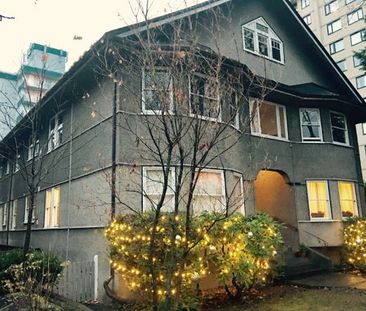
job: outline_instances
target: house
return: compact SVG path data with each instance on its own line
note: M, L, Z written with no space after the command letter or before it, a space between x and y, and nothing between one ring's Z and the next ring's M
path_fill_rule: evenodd
M18 123L30 108L61 78L65 71L65 64L67 60L67 52L59 49L36 43L31 43L27 53L23 55L23 61L17 73L15 74L4 72L0 72L0 86L1 90L0 97L0 111L4 118L0 120L0 138L2 139L10 130L14 126Z
M103 232L114 214L126 212L126 205L142 211L154 203L152 197L159 194L159 189L148 181L161 178L154 156L144 145L143 120L166 115L153 94L159 91L169 98L174 82L167 75L162 56L158 72L161 88L151 83L151 69L132 53L143 50L138 39L145 36L148 27L161 43L155 47L155 53L178 55L182 60L194 45L198 60L222 60L223 67L243 75L232 86L249 90L246 98L235 97L239 115L232 118L230 101L220 100L218 83L207 72L209 61L186 73L175 97L185 98L185 120L220 125L229 119L232 125L228 131L239 139L237 143L207 167L200 183L199 201L203 207L212 205L211 196L224 203L229 191L242 200L240 210L247 215L264 211L285 224L284 239L289 248L295 250L300 243L329 255L342 245L342 219L364 214L365 201L355 124L366 121L366 110L361 97L287 0L275 1L255 0L217 0L203 3L153 20L109 32L80 58L44 97L39 106L41 124L37 156L42 156L47 173L37 187L31 245L55 252L72 263L90 261L98 255L97 273L94 283L97 296L103 296L103 283L110 275L108 248ZM35 146L25 146L3 158L0 186L0 201L2 221L0 243L7 245L22 245L24 238L24 221L29 209L29 194L22 177L21 159L25 164ZM27 141L27 117L3 141L2 149L10 146L17 135ZM193 37L178 39L179 45L171 45L173 25L183 25L193 30ZM115 70L113 60L118 52L122 56L117 63L125 70ZM111 70L106 76L101 70L101 61ZM136 184L142 187L142 192L130 191ZM174 121L174 106L167 115ZM174 198L173 186L166 193ZM74 280L80 280L80 275L73 271ZM233 189L238 182L242 185L238 190ZM254 84L253 90L247 86Z

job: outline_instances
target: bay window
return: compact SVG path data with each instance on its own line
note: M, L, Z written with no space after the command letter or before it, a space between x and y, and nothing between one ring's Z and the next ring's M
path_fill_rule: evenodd
M226 211L225 192L224 180L224 176L222 171L209 170L203 170L196 176L197 180L196 186L193 197L193 213L198 214L205 212L211 212L222 213Z
M281 139L288 139L287 130L286 111L284 106L260 100L252 99L250 102L250 110L251 130L252 134L255 134L263 136L273 137Z
M322 134L321 121L319 109L307 108L301 108L300 111L301 131L302 137L302 141L322 141Z
M332 136L333 142L341 144L345 144L348 145L349 143L348 132L346 119L344 115L339 113L331 112L330 114L331 124Z
M164 173L161 167L143 167L143 211L146 211L155 209L161 198L164 186ZM168 212L172 212L174 209L175 183L175 170L171 169L168 176L166 196L165 197L162 208L162 211Z
M144 68L143 72L142 85L142 110L144 113L151 114L161 113L162 111L167 112L173 112L173 93L172 78L170 73L168 69L163 67L157 67L155 68Z
M355 184L352 182L339 181L341 182L338 182L338 188L339 194L340 204L342 215L343 218L354 217L352 216L357 216L357 203L355 189Z
M309 208L310 220L327 220L331 219L330 207L329 194L328 186L328 182L323 180L312 181L306 181L307 188L308 202Z
M46 190L45 211L45 218L44 227L46 228L50 228L59 226L59 220L60 198L60 187L55 187L50 189Z

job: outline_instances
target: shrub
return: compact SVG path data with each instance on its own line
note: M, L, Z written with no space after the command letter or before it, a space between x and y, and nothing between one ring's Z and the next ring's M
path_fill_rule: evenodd
M364 272L366 271L366 219L357 218L355 219L351 219L345 222L344 233L344 256L347 264L354 268L358 269Z
M275 223L272 218L264 214L259 214L248 218L238 214L230 217L214 226L209 233L205 242L207 258L217 269L217 277L219 282L225 289L230 298L235 299L240 299L245 291L256 286L265 284L270 281L276 272L277 264L276 258L279 250L283 244L279 224ZM206 215L204 222L206 224L214 221L211 215Z

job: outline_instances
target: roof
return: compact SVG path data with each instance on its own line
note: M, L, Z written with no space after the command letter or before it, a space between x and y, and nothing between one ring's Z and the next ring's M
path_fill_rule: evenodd
M306 97L309 96L339 96L339 94L337 94L315 83L303 83L305 84L300 84L286 87L290 90L302 95Z
M0 79L4 79L16 81L17 80L17 76L18 75L5 72L0 72Z
M60 56L67 57L67 52L63 50L50 47L36 43L32 43L30 46L29 50L37 50L51 54L59 55Z

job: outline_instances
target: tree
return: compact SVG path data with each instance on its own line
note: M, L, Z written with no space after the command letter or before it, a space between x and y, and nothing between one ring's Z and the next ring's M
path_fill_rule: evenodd
M359 57L362 67L362 68L365 72L366 70L366 48L363 48L365 49L355 52L354 54L358 59Z
M46 57L43 63L43 67L38 70L37 74L28 75L24 70L23 63L18 74L18 79L10 82L7 88L0 90L0 95L4 100L0 108L0 112L3 116L0 120L0 126L1 130L0 137L0 148L1 170L5 166L10 180L9 185L13 184L14 173L18 172L21 177L20 181L25 184L27 197L26 220L26 228L23 247L24 255L28 253L30 247L32 227L35 221L34 214L35 199L41 185L49 174L51 168L65 156L61 152L49 156L48 152L58 146L62 141L62 122L55 120L54 127L50 132L50 136L41 141L42 126L45 116L41 109L41 100L46 92L44 85L47 81L45 74L47 67ZM7 205L7 230L9 235L9 227L11 222L10 207L11 206ZM61 107L58 102L54 102L54 112L60 111ZM8 203L9 205L12 195L12 186L9 186ZM23 89L23 92L18 92L19 89ZM17 208L12 205L11 209ZM57 122L59 127L55 128Z
M99 63L96 69L97 74L113 80L115 84L115 101L113 121L114 135L114 144L122 143L128 150L121 161L129 163L129 169L116 165L119 160L115 147L113 152L112 169L104 171L111 188L112 220L120 213L129 213L149 230L148 249L145 255L149 269L152 307L157 311L160 305L163 310L172 310L182 292L182 267L188 265L191 254L204 238L197 238L193 224L198 214L206 211L214 213L215 217L207 230L239 210L243 203L242 179L231 176L232 182L230 186L225 184L227 196L220 195L219 189L216 193L205 186L211 184L205 177L208 169L227 170L230 155L252 123L250 115L255 115L265 97L276 87L276 83L254 74L240 62L239 52L236 59L226 59L218 39L223 26L230 18L230 7L210 9L203 19L188 17L162 25L149 21L149 6L138 2L139 11L143 16L144 22L137 25L144 30L131 31L134 35L121 39L105 37L105 50L95 52ZM162 286L156 259L158 254L160 231L167 213L172 216L169 229L170 251L161 263L165 268L164 282ZM245 105L239 103L253 103L251 114L244 110ZM143 211L133 198L143 197ZM205 36L205 41L210 42L209 46L202 45L200 35ZM150 222L146 222L145 211L151 211ZM181 237L184 246L176 242L177 236ZM255 104L251 97L257 97Z

